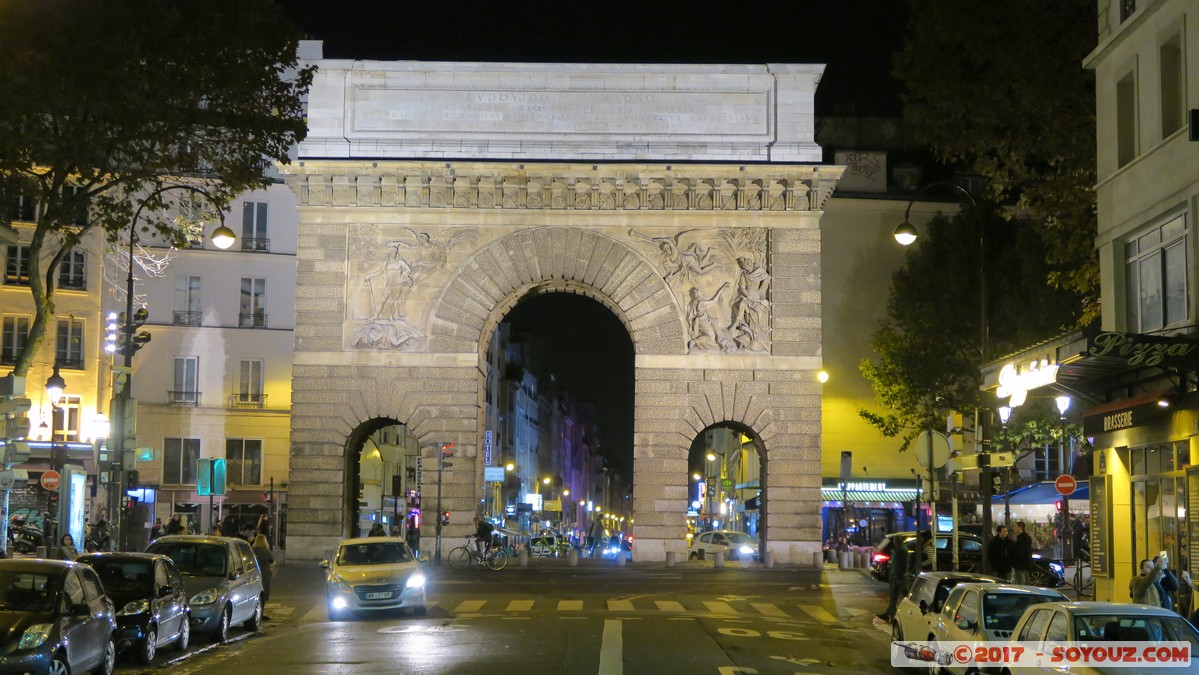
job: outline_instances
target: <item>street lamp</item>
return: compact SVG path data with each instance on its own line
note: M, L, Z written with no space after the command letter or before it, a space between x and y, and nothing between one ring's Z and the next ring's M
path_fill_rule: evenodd
M980 364L986 363L988 356L989 326L988 319L988 300L986 266L986 242L983 216L976 201L969 191L956 183L945 181L935 181L918 189L917 194L939 187L947 187L956 191L969 202L976 218L979 252ZM991 480L990 459L985 444L984 419L980 410L977 406L974 411L975 423L975 444L981 472L982 514L982 530L984 551L992 536L991 500L993 493ZM915 242L919 233L909 221L910 211L915 201L914 197L905 207L904 220L893 232L894 239L902 245L907 246ZM986 557L983 556L983 572L988 571Z
M1060 416L1060 440L1059 463L1062 476L1068 473L1066 441L1065 437L1066 431L1066 412L1071 404L1071 397L1064 395L1059 395L1055 400ZM1070 561L1069 541L1070 522L1069 503L1070 495L1062 495L1062 512L1063 518L1061 530L1062 548L1062 558L1068 565Z
M55 362L52 375L47 379L46 386L47 395L52 409L51 418L50 451L51 469L60 475L58 488L47 491L47 515L45 531L47 555L52 555L52 551L57 547L58 519L58 510L55 506L57 501L54 496L61 488L61 476L65 466L65 458L56 440L59 418L61 412L59 407L66 384L64 379L59 372L59 364Z
M1002 488L1004 492L1004 526L1010 529L1011 525L1010 502L1011 484L1010 486L1011 466L1004 467L1003 482ZM1005 405L998 408L998 412L1002 426L1005 432L1013 410L1010 406Z

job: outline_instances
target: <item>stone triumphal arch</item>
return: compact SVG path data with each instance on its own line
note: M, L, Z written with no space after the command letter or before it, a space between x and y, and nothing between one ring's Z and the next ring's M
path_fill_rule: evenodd
M627 328L635 351L634 529L639 560L663 560L667 551L684 552L688 447L699 431L725 421L752 431L762 456L762 522L768 548L779 562L809 561L820 540L821 326L820 216L841 169L823 165L814 137L812 103L821 65L730 66L582 65L323 61L309 98L309 136L284 174L300 200L288 536L289 556L317 558L348 533L347 439L371 420L399 420L424 442L454 441L459 455L442 479L446 509L471 510L477 505L483 473L483 404L487 343L505 313L529 292L582 292L606 306ZM436 463L427 452L426 472Z

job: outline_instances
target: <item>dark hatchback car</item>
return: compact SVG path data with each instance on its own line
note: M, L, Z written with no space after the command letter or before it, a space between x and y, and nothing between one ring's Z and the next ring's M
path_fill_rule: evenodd
M6 559L0 561L0 673L35 673L53 675L87 672L112 674L115 663L115 648L113 637L116 626L113 603L107 596L96 573L88 566L66 561L34 559Z
M871 577L879 581L888 582L891 552L897 542L909 542L915 538L915 532L890 533L877 545L870 562ZM1060 561L1052 560L1034 553L1029 578L1030 585L1056 589L1065 583L1064 568ZM968 572L981 571L983 552L983 543L981 537L971 534L958 532L959 560L959 571ZM951 543L953 538L952 533L941 532L936 535L936 548L937 570L953 570L953 559Z
M82 556L75 561L91 566L98 574L108 595L114 602L118 627L116 645L118 653L127 654L132 653L141 664L150 664L160 646L169 645L180 651L186 651L190 640L189 606L182 577L170 559L163 555L129 552L95 553Z

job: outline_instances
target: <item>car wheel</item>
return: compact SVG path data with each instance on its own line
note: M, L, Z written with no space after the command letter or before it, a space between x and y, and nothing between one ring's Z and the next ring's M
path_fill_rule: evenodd
M65 660L65 658L60 655L56 655L52 657L48 667L47 675L70 675L69 667Z
M1050 582L1048 574L1043 569L1033 569L1029 574L1028 584L1036 586L1050 588Z
M898 621L894 621L892 624L892 641L898 642L903 640L902 630Z
M263 609L262 604L262 598L260 595L256 600L254 610L250 618L245 621L243 625L249 631L254 632L258 631L261 626L262 622Z
M150 627L146 632L145 637L140 648L136 654L136 658L138 662L144 665L150 664L153 660L156 653L156 649L158 636L155 627Z
M231 618L231 608L225 607L220 616L218 625L213 637L213 641L217 643L223 643L228 639L228 635Z
M114 672L116 657L115 645L111 638L107 642L103 660L96 668L91 671L92 675L110 675Z
M174 644L174 648L180 652L184 652L188 649L190 642L190 616L186 614L182 617L182 622L179 634Z

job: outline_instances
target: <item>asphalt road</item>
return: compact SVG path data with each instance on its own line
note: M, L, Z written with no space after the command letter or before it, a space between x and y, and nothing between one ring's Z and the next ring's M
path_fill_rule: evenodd
M431 569L428 616L418 617L402 612L329 623L325 613L320 571L314 564L291 563L277 576L268 612L272 619L258 635L236 630L227 644L211 645L202 641L185 656L164 652L156 659L157 669L181 673L526 673L667 674L794 673L817 674L890 672L887 633L873 625L873 615L885 605L885 587L854 571L745 568L734 566L719 571L693 562L669 570L660 565L569 567L535 562L528 568L510 567L504 571ZM121 671L136 672L148 669L123 666Z

